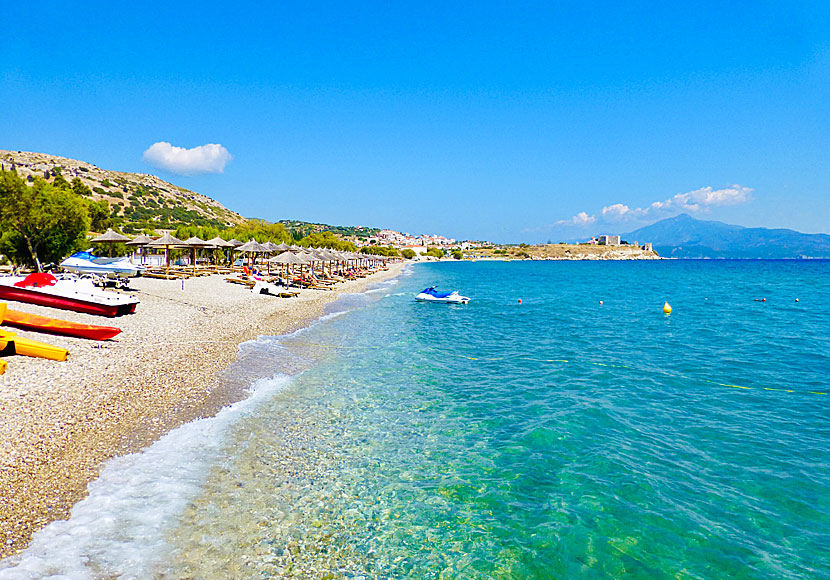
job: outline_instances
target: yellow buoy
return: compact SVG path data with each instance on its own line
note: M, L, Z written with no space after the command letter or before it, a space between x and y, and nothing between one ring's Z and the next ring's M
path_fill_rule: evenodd
M662 310L665 314L670 314L672 310L672 308L669 304L668 302L664 302L664 304Z

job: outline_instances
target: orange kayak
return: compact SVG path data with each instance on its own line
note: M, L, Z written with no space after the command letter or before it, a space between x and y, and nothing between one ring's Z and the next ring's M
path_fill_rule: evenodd
M81 324L17 311L7 308L6 303L0 303L0 324L33 331L62 335L72 336L96 340L106 340L120 333L121 329L116 327Z

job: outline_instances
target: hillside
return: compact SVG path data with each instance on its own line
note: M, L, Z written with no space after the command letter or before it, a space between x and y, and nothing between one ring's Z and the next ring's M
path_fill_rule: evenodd
M807 234L787 229L749 228L715 221L697 220L686 214L675 216L622 235L625 240L644 240L652 242L655 249L661 256L683 258L782 259L815 258L830 258L830 234Z
M307 235L329 231L342 238L352 240L374 236L380 232L380 228L374 228L359 226L335 226L326 224L306 222L295 220L281 220L277 223L283 224L288 231L296 234L297 238Z
M207 196L176 186L153 175L106 170L82 161L40 153L0 150L0 163L6 170L13 169L22 177L30 181L39 176L52 182L59 174L71 184L76 178L90 190L89 197L95 201L105 201L109 206L112 217L120 221L122 228L127 232L145 229L171 229L183 224L227 226L245 223L246 219Z

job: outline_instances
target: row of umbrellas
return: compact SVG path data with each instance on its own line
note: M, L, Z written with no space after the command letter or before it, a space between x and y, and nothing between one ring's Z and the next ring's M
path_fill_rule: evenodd
M344 262L358 260L386 260L386 257L323 249L308 249L283 243L279 244L268 242L261 244L253 240L244 243L235 239L228 241L218 237L206 241L194 236L187 240L182 241L168 233L157 239L141 234L133 239L108 229L105 233L91 240L94 243L124 243L129 246L161 248L165 248L167 273L169 274L169 248L190 248L192 252L192 263L195 271L196 262L194 253L198 249L216 249L231 248L231 263L233 259L233 252L237 251L252 254L274 253L279 251L279 255L268 260L269 264L297 265L312 264L316 262Z

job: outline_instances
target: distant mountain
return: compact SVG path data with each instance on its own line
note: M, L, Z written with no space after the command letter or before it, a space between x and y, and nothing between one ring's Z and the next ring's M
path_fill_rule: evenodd
M665 219L621 236L628 242L651 242L660 256L681 258L784 259L813 258L830 258L830 234L807 234L787 229L749 228L715 221L697 220L686 214L681 214L676 217Z

